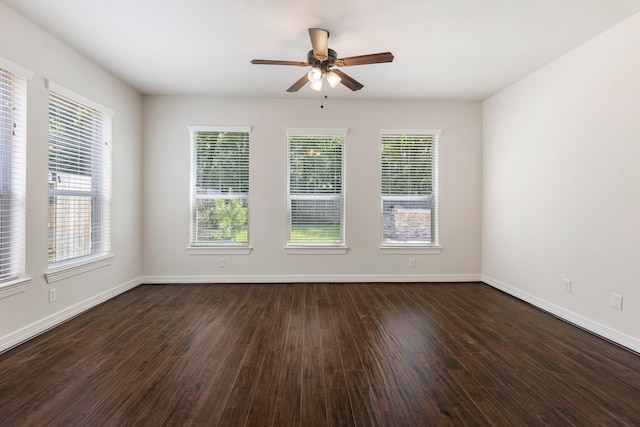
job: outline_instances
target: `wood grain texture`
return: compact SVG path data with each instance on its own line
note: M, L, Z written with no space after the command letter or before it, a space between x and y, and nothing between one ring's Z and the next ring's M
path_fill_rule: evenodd
M278 284L145 285L133 289L0 356L0 426L279 426L566 425L640 425L640 356L575 327L481 283L438 284L388 283L305 283Z

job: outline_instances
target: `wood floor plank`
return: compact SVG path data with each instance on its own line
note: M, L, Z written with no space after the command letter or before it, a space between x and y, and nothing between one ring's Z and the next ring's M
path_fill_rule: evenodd
M302 370L301 409L300 420L302 426L327 426L327 410L324 390L325 390L319 320L318 300L317 285L309 284L307 288L304 310L304 325Z
M247 415L246 426L272 426L275 412L276 401L279 391L279 379L283 368L286 339L289 322L288 313L293 303L294 296L293 287L289 286L283 286L281 300L278 311L274 314L273 332L267 346L265 357L260 372L255 380L256 386L256 391Z
M246 286L242 302L233 313L233 318L230 312L226 313L222 325L226 325L229 332L227 340L218 344L227 349L223 358L209 361L218 364L215 377L208 382L197 412L196 422L207 425L218 425L240 371L242 367L242 363L249 349L264 309L267 298L255 298L259 293L261 285ZM235 316L236 322L231 321Z
M640 425L640 356L573 326L482 283L301 283L289 284L144 285L135 288L19 346L0 355L0 427L149 425L184 426L269 426L580 425Z
M467 400L461 391L454 388L443 387L449 380L449 374L440 369L439 359L426 366L420 363L425 360L419 356L431 347L431 340L424 326L429 322L424 313L408 310L407 301L394 292L391 296L389 287L380 289L380 294L387 302L389 316L385 320L390 334L396 337L395 343L390 346L392 352L389 359L387 371L391 373L386 381L390 383L395 399L394 407L400 407L407 418L406 424L418 425L420 419L428 418L437 424L459 424L469 417L473 417L480 423L483 417L474 405L469 405L465 411L459 410L461 403ZM455 399L447 396L453 393L457 394Z
M326 401L327 425L332 426L350 426L355 425L341 353L337 330L341 328L336 317L333 305L337 300L337 290L335 284L325 284L320 287L321 300L327 300L326 310L321 313L326 319L324 323L328 327L320 330L325 383L324 397Z
M536 330L531 331L532 339L522 342L518 342L518 338L524 331L520 328L511 326L503 328L503 336L514 354L511 360L518 360L518 366L511 364L511 369L525 369L532 379L531 384L537 394L544 394L548 400L553 401L555 410L567 419L574 420L581 424L593 422L601 425L614 420L620 421L615 413L607 412L606 397L593 398L581 392L573 384L560 382L551 384L543 379L550 374L559 375L567 375L567 366L569 370L576 368L580 369L584 366L598 366L592 361L588 362L583 359L590 357L586 354L565 357L563 352L558 353L556 358L543 364L540 363L548 353L548 335L538 335L539 328L547 321L547 316L541 316L535 321L527 324L536 324ZM460 307L464 310L464 314L470 321L477 310L471 300L461 302ZM586 399L592 400L592 406L588 410L576 407L570 403L577 399ZM582 372L578 377L583 384L590 384L589 372ZM510 364L507 359L504 364ZM515 347L513 343L518 343Z
M257 323L247 354L242 362L241 367L234 385L227 400L227 404L219 422L220 426L237 425L244 425L251 405L255 395L258 391L255 380L263 367L263 363L268 350L268 345L274 330L275 317L280 314L279 310L282 294L281 292L270 292L269 298L259 298L267 303L261 307L262 315L255 319Z
M303 369L304 308L306 285L286 285L293 288L293 297L291 306L287 314L289 318L283 357L283 362L278 383L278 393L275 404L273 426L281 426L300 425Z
M528 311L525 318L501 329L517 356L510 359L519 361L520 366L526 366L526 370L531 378L531 382L537 393L542 393L550 400L554 402L555 409L568 419L576 420L581 423L590 422L605 423L614 420L622 421L618 416L607 393L601 394L598 390L590 387L592 377L597 370L598 363L592 359L592 352L573 353L570 357L565 354L575 347L563 340L554 343L554 348L562 347L566 350L558 352L552 361L545 357L549 351L549 335L541 332L546 328L551 318L538 311ZM621 388L609 383L608 388L616 387L622 391L626 388L623 399L623 404L632 405L630 398L634 393L633 387L628 383ZM543 379L549 375L556 375L558 379L571 377L573 372L576 383L583 385L581 390L575 383L561 381L551 384ZM459 306L465 310L465 316L473 316L474 303L468 299ZM577 399L586 399L592 402L589 408L577 408L570 403ZM568 324L553 322L565 330L572 330L577 338L581 334ZM518 343L517 347L513 345L523 333L528 333L532 339ZM563 336L560 328L555 336ZM593 337L585 333L586 338L590 339ZM608 382L608 378L600 380ZM536 325L533 330L530 325ZM512 369L518 369L512 365Z
M457 355L462 364L467 370L480 375L484 375L483 382L487 384L494 384L495 389L506 389L511 390L501 403L517 421L527 424L534 424L553 423L566 424L567 420L554 408L553 404L542 397L533 389L530 381L523 381L521 375L526 371L519 358L520 354L501 337L497 337L494 333L484 335L478 332L473 324L464 320L464 311L436 300L431 303L437 309L446 314L448 320L446 329L440 335L443 339L444 345ZM491 366L500 368L492 370L486 368ZM525 400L527 407L521 408Z

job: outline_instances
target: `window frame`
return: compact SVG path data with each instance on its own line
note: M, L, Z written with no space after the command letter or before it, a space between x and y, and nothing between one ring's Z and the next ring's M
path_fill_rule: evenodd
M92 124L84 129L91 131L92 137L86 140L91 143L85 145L83 153L87 153L91 159L90 175L91 191L75 189L60 189L49 186L48 197L81 197L91 199L90 215L90 249L84 253L66 258L48 258L48 268L44 275L49 283L109 265L113 257L111 244L112 152L112 122L114 111L67 88L51 81L46 81L49 92L49 124L51 133L52 109L64 108L64 104L80 108L90 112ZM52 150L57 146L49 140L49 173L51 181ZM56 244L50 235L48 244L50 249ZM99 162L95 161L95 152L99 152ZM98 119L101 126L92 125ZM81 148L78 143L74 142L74 148ZM95 133L95 129L101 129L100 133ZM49 216L52 206L49 204ZM54 165L60 165L54 160Z
M348 248L346 242L346 143L348 128L288 128L286 132L287 136L287 209L286 242L285 250L287 254L345 254ZM341 137L341 158L339 159L341 184L340 185L340 193L328 195L324 194L292 194L291 187L291 147L292 137ZM292 200L309 200L338 201L340 208L339 218L340 222L340 242L296 242L291 240L292 224Z
M442 129L380 129L380 185L381 228L380 233L381 242L380 247L382 254L394 254L399 252L409 254L437 254L441 253L439 230L439 198L438 175L440 137L442 133ZM382 150L388 138L393 136L412 137L418 140L422 137L432 139L431 162L427 167L431 170L431 182L424 185L431 186L431 193L423 195L407 194L388 195L384 193L383 183L385 179L384 174L383 155ZM425 242L418 240L389 240L385 241L385 202L394 200L407 200L417 202L423 201L430 203L430 242Z
M26 291L31 278L26 276L25 244L26 240L26 176L27 112L27 86L33 75L32 72L12 62L0 57L0 69L3 75L0 82L5 87L0 89L5 101L0 101L0 107L5 110L0 116L9 120L3 126L0 122L0 157L2 176L0 180L1 205L0 219L3 214L9 213L8 221L0 220L0 265L7 265L0 272L0 299Z
M247 254L251 253L250 238L250 224L249 211L250 189L250 162L251 140L252 126L216 126L212 125L198 126L191 125L186 127L189 133L190 160L189 209L189 244L186 249L188 255L200 255ZM199 132L224 132L247 133L248 152L246 160L247 177L245 177L247 188L246 192L235 192L229 195L222 194L216 195L199 195L196 186L198 180L196 142L195 135ZM246 200L247 217L246 221L247 237L247 242L235 242L228 240L197 240L197 216L196 205L198 200L212 200L210 199L231 200Z

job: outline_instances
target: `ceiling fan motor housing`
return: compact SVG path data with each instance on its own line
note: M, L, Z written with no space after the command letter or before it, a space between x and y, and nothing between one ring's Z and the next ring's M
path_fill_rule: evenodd
M325 74L330 68L330 67L334 65L337 59L337 53L331 49L327 49L328 54L328 58L324 60L320 60L315 57L313 50L310 50L307 55L307 62L313 67L321 69Z

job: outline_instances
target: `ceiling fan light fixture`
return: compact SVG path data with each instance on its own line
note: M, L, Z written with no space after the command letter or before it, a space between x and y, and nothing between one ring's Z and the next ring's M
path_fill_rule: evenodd
M315 90L316 91L321 91L322 89L322 79L315 81L311 81L310 84L311 89Z
M321 83L322 79L322 72L321 70L317 68L313 68L308 74L308 78L311 83L317 82Z
M332 88L334 88L341 82L341 78L337 73L333 71L329 71L326 75L327 80L329 84Z

